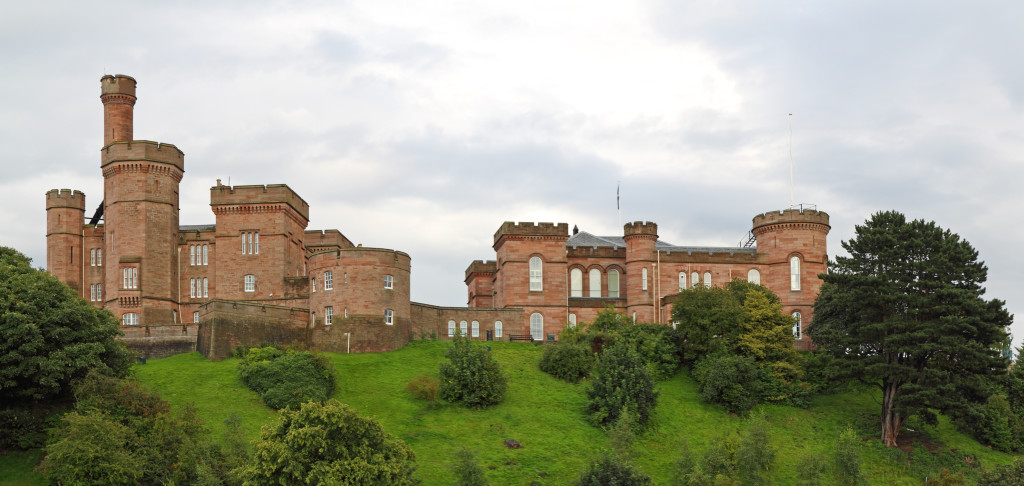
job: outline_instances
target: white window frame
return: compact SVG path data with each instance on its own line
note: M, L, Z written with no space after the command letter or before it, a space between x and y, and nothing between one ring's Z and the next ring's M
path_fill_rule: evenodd
M760 274L759 270L755 269L751 269L748 271L747 282L760 285Z
M196 298L196 279L194 278L190 278L190 298Z
M479 337L480 332L479 326L479 322L477 321L472 321L471 324L471 334L473 338Z
M704 284L705 288L711 288L711 272L705 272L704 275Z
M317 290L317 280L314 274L312 277L311 275L311 289L314 294Z
M460 335L464 337L467 336L468 332L468 322L466 321L460 321L459 326L460 331Z
M90 252L90 266L96 266L96 249L91 249Z
M208 298L209 294L208 289L208 279L209 278L205 277L201 280L203 280L202 290L203 298Z
M700 284L699 280L700 276L697 272L692 272L691 275L691 283L690 283L692 288L697 288Z
M448 337L453 337L455 334L456 325L456 321L452 320L449 320L448 325Z
M539 313L535 312L531 314L530 321L530 334L534 340L543 340L543 335L544 331L543 324L543 315Z
M678 285L679 291L682 291L687 289L686 284L686 272L679 272L678 277Z
M244 292L255 292L255 286L256 278L254 274L249 274L244 276Z
M122 319L122 325L135 326L139 324L139 313L130 312L123 314Z
M792 256L790 259L791 290L792 291L801 291L800 273L800 269L801 263L799 256Z
M90 288L90 301L96 301L96 285L91 283Z
M203 244L202 249L202 263L205 267L206 266L208 265L208 245Z
M503 326L502 321L498 320L500 321L495 321L494 328L494 336L495 338L499 338L503 337ZM451 321L452 323L455 321Z
M102 284L97 284L96 287L97 297L97 301L101 301L103 300L102 293Z
M582 287L583 279L583 274L581 269L577 268L573 268L570 272L570 297L583 297L583 291Z
M243 255L248 253L247 252L247 241L248 233L245 232L241 233L241 251Z
M543 291L543 262L541 258L537 256L534 256L529 259L529 291Z
M254 232L254 242L255 240L254 247L254 254L259 254L259 232Z
M802 314L798 311L793 311L792 316L795 320L793 327L793 333L794 339L798 340L802 339Z
M102 258L103 250L104 249L101 248L97 249L97 266L102 266Z
M194 245L189 245L190 261L190 266L195 266L196 264L196 246Z
M647 291L648 289L648 271L646 267L643 267L641 272L642 286L641 290L643 291Z
M333 271L327 271L323 273L324 277L324 291L333 290Z
M600 269L594 268L589 271L588 281L589 289L589 297L596 298L601 298L601 274Z
M385 275L384 278L384 289L393 289L394 285L394 283L393 285L394 279L392 275Z
M577 317L575 313L570 313L569 316L569 327L572 328L576 327L577 323Z
M193 314L193 321L194 323L198 323L199 321L199 311L194 311Z
M385 324L388 325L393 325L394 323L394 314L393 310L389 309L385 309L384 315L385 319Z
M324 315L325 319L324 324L327 325L332 325L333 321L333 306L325 306L324 311Z
M608 272L608 298L619 298L621 294L620 293L620 275L617 269L609 269Z

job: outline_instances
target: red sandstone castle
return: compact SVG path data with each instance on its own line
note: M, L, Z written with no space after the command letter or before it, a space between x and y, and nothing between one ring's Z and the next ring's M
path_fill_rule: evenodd
M785 310L807 323L825 269L828 214L812 210L789 210L758 215L753 220L754 247L716 248L675 246L659 240L655 223L627 223L623 236L603 237L575 231L570 237L567 224L503 223L494 236L495 260L472 262L466 272L470 307L442 307L410 302L410 257L405 252L356 246L337 230L308 230L309 205L286 185L226 186L218 182L209 191L215 224L180 225L178 187L184 173L184 155L175 145L132 139L136 81L127 75L102 77L101 98L104 109L104 140L100 164L104 180L103 201L87 222L85 195L79 191L53 189L46 194L47 228L47 269L96 306L110 310L120 319L128 342L147 355L157 356L195 349L210 357L224 357L236 346L269 342L300 342L328 351L353 352L397 349L416 336L465 334L478 340L528 334L539 340L554 335L565 325L590 320L608 304L643 322L668 322L673 294L690 285L716 285L738 277L761 283L779 294ZM799 323L793 330L797 346L807 345Z

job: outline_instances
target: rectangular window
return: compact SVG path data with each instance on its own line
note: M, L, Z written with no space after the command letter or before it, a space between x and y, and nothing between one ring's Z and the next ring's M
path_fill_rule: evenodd
M324 290L333 290L333 271L328 271L324 273Z
M193 266L196 264L196 247L195 245L191 245L189 246L190 254L190 265Z
M103 297L102 296L102 284L96 284L97 301L102 301Z
M620 298L619 289L619 273L616 269L612 269L608 271L608 297L613 298Z
M139 317L138 313L125 313L122 318L123 325L132 325L130 326L138 325L138 317Z
M137 276L137 268L133 267L124 267L123 270L123 288L128 289L132 289L137 288L136 282Z
M206 298L208 297L208 278L203 277L203 297Z
M385 324L388 325L393 325L393 311L390 309L385 309Z
M391 275L385 275L384 278L384 288L387 289L393 289L393 276Z
M247 254L247 233L242 232L244 233L241 233L241 250L242 254Z
M202 248L202 262L203 266L208 265L208 245L203 245Z
M311 289L315 294L317 286L316 281L316 277L314 276L312 277L311 278Z
M198 311L194 311L193 316L193 321L194 323L198 323L199 321L199 313Z
M91 248L90 253L90 265L92 266L96 266L96 250Z
M129 268L123 268L122 271L122 288L126 288L125 289L129 288L128 285L128 280Z
M472 321L471 326L472 337L479 337L479 322L477 321Z
M255 276L250 274L251 275L245 275L244 280L244 292L255 292Z
M103 250L101 249L97 249L97 266L102 266L102 254Z
M190 297L195 299L196 295L196 282L194 278L190 278Z
M96 284L90 285L90 301L96 301L96 285L94 285Z
M450 320L448 324L448 337L453 337L455 332L456 324L454 320Z
M258 232L254 234L254 254L259 254L259 236Z
M647 268L642 268L641 276L642 284L642 291L647 291L648 289L648 273Z
M327 306L326 305L324 314L325 318L325 325L331 325L333 320L333 307L331 306Z
M543 291L543 275L542 260L538 257L531 257L529 261L529 287L530 291Z

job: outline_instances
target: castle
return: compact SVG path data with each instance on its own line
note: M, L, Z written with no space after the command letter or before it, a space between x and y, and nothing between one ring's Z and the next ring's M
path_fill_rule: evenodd
M88 221L84 193L58 188L46 193L48 270L97 307L107 309L120 319L127 343L142 353L153 357L195 350L210 358L226 357L235 346L272 342L301 343L324 350L343 352L385 351L401 347L414 337L432 335L446 338L460 332L476 340L530 335L534 339L550 339L564 326L592 319L597 311L609 305L642 322L669 322L672 296L688 285L715 285L738 277L761 283L779 294L785 310L807 323L826 263L827 213L792 209L758 215L753 219L752 245L732 248L681 247L659 241L655 223L637 222L625 225L623 236L603 237L575 231L570 236L567 223L503 223L494 236L495 260L472 262L467 269L468 307L440 307L410 301L411 258L401 251L356 246L337 230L307 230L310 205L286 185L228 186L218 181L209 191L215 224L180 225L178 186L185 172L184 153L174 145L132 138L137 80L125 75L106 75L100 80L105 129L100 165L104 180L103 200ZM809 346L799 323L794 329L796 347Z

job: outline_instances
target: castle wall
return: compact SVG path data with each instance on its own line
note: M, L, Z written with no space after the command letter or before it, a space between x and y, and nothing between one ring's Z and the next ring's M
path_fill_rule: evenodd
M47 270L68 285L80 295L82 295L84 266L83 251L83 233L85 196L81 191L66 189L54 189L46 192L47 234Z
M272 305L255 302L244 302L213 299L200 305L200 320L196 348L205 357L216 360L229 357L232 350L239 346L258 346L265 343L288 345L297 343L309 345L310 341L310 321L308 309Z
M566 242L568 238L568 225L564 223L517 223L505 222L496 233L494 246L497 256L497 270L494 288L494 305L499 308L518 307L523 309L528 325L530 317L535 313L543 316L542 335L557 333L568 320L566 301L568 295ZM542 260L542 290L530 290L530 271L529 260L535 256Z
M130 349L142 357L153 359L168 357L173 355L192 352L196 350L198 331L198 326L190 324L155 324L155 325L121 326L125 336L121 338Z
M443 307L417 303L412 303L412 333L414 338L438 338L446 340L451 339L449 335L449 322L454 321L456 325L456 332L460 332L461 322L465 321L470 329L466 337L472 340L487 340L487 331L491 331L491 335L494 340L508 340L508 336L514 334L520 335L529 334L529 325L523 309L515 308L498 309L494 308ZM476 320L479 324L479 336L472 336L471 323ZM502 332L500 337L495 334L496 322L501 322Z

